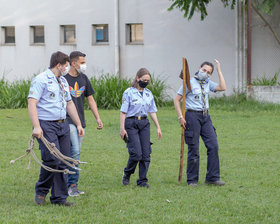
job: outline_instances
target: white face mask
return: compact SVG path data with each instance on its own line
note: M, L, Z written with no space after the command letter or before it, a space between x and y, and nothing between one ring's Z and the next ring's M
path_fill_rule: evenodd
M68 65L65 70L66 71L61 72L62 76L64 76L68 73L70 68L69 69L69 65Z
M205 72L204 72L201 70L199 70L198 75L198 79L201 80L205 80L211 76Z
M84 74L87 68L87 65L85 64L80 64L80 69L77 69L78 73L83 73Z
M64 76L68 73L70 68L69 69L69 65L64 69L66 70L62 71L59 69L59 71L60 71L62 76Z

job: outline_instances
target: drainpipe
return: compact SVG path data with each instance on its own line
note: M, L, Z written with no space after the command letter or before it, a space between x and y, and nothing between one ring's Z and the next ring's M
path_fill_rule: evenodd
M247 76L248 86L250 89L251 85L251 81L252 83L251 76L251 0L248 0L248 16L247 33Z
M115 74L119 74L119 77L121 77L120 66L120 53L119 36L119 0L114 0L114 53L115 57L114 64L114 70Z

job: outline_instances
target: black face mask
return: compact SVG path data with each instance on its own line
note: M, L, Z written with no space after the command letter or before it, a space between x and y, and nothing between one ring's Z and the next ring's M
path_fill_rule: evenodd
M141 80L139 80L138 83L141 88L145 88L149 83L150 82L145 82Z

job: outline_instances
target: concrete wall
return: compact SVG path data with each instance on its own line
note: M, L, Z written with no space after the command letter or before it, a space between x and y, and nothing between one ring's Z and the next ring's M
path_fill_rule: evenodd
M272 78L276 72L280 72L280 46L265 23L256 13L252 8L252 79L260 78L264 76L268 78ZM262 14L265 18L271 25L280 38L280 5L278 4L274 11L272 16L265 15L263 12Z
M123 77L134 77L139 67L146 67L153 73L164 79L171 87L170 96L173 97L181 84L178 75L181 69L183 55L188 59L191 74L195 73L202 61L208 60L212 62L214 58L220 60L223 72L225 76L228 88L225 94L230 94L237 85L236 77L237 73L236 61L237 57L236 11L225 8L220 1L215 1L208 6L208 16L203 23L197 13L190 22L183 17L183 13L175 9L169 13L167 9L172 3L168 0L119 0L120 69ZM4 74L6 79L11 80L26 78L47 68L51 53L58 50L68 53L74 50L79 50L87 54L88 76L99 75L103 72L114 73L115 48L114 37L114 0L84 0L80 1L58 0L41 1L35 0L0 0L0 26L16 26L16 46L0 46L0 75ZM144 45L127 45L125 41L125 23L143 23ZM92 24L109 24L109 45L92 46ZM73 46L60 46L59 25L75 24L77 44ZM30 25L45 25L45 46L29 46L29 29ZM218 81L216 70L213 75L213 80Z
M247 96L247 97L251 98L260 102L267 102L276 104L280 104L280 86L250 86L252 87L248 87Z

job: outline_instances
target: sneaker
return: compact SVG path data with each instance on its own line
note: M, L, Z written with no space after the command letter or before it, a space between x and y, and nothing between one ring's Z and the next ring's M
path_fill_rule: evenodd
M205 184L208 185L212 185L221 186L225 185L225 182L223 181L218 180L216 181L205 181Z
M40 195L36 194L34 200L34 201L36 204L41 206L45 204L45 196Z
M130 176L125 175L125 173L123 173L122 182L124 186L128 185L130 180Z
M198 184L194 182L192 183L188 183L189 186L193 187L197 187L198 185Z
M78 192L80 195L85 194L85 192L78 190Z
M144 183L140 185L136 185L140 187L149 188L150 186L150 185L146 183Z
M65 201L63 202L55 203L51 203L54 205L65 206L67 207L76 206L76 204L71 202Z
M78 190L76 185L74 184L72 184L68 189L68 195L71 197L79 196L80 194Z

